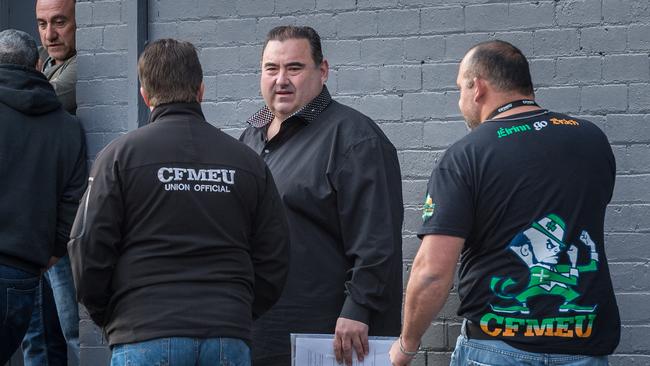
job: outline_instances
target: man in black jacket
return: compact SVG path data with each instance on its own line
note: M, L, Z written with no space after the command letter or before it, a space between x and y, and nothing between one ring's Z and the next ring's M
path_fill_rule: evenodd
M56 262L66 251L66 244L79 200L85 187L86 179L85 142L80 123L63 110L52 87L45 77L35 69L38 57L35 41L24 32L13 30L0 31L0 177L0 287L0 312L5 320L0 326L0 364L4 364L19 344L27 329L42 271Z
M279 26L269 32L262 56L261 90L266 106L249 119L249 125L240 138L263 157L276 178L287 212L291 236L291 267L286 289L277 305L256 323L253 331L255 363L263 366L288 365L290 356L289 333L335 333L334 352L338 360L351 364L353 348L360 360L368 351L368 335L396 336L399 332L402 291L402 266L401 231L403 216L400 169L395 148L372 120L359 112L332 99L325 84L328 74L328 62L322 55L320 38L314 29L307 27Z
M206 122L200 107L204 89L201 67L195 48L190 43L165 39L152 42L141 55L138 65L142 98L152 110L149 124L112 142L99 155L91 171L90 182L77 215L69 247L78 300L86 307L92 319L104 329L112 349L112 365L123 365L128 358L129 365L182 364L213 365L217 364L246 365L250 363L249 341L252 322L274 304L283 288L288 268L288 230L283 208L271 175L263 160L247 147Z

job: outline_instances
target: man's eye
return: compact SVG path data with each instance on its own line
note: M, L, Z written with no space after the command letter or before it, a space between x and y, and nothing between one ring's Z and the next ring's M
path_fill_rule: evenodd
M64 27L66 24L66 22L61 20L62 21L55 21L54 24L56 27Z
M550 239L547 239L546 244L547 249L552 249L553 247L553 245Z

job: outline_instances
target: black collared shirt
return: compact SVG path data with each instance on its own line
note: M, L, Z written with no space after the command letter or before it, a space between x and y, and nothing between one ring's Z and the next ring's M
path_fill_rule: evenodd
M289 332L333 333L338 316L366 322L372 335L395 335L399 334L402 291L401 229L403 218L400 169L395 148L372 120L358 112L331 99L326 87L321 94L299 111L283 122L277 135L267 142L266 130L273 117L266 107L249 119L250 126L239 138L262 156L271 170L286 208L292 242L289 279L280 300L267 314L256 321L253 336L255 359L289 352Z

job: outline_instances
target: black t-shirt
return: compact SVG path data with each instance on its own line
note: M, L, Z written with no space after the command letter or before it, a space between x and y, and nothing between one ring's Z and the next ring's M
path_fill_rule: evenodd
M592 122L542 110L537 110L485 122L448 149L431 174L423 214L424 223L418 235L441 234L466 238L459 270L459 293L461 304L458 313L478 326L486 337L502 340L517 348L532 352L601 355L612 353L619 341L620 321L605 254L603 225L606 207L611 199L615 177L615 161L606 137Z

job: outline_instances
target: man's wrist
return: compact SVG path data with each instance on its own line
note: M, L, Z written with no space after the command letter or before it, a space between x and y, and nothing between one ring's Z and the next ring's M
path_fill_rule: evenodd
M410 342L406 340L401 336L400 336L398 342L399 340L400 352L403 354L412 358L414 358L418 353L420 349L420 343L418 342Z

